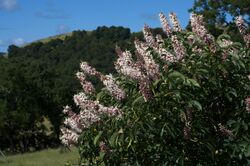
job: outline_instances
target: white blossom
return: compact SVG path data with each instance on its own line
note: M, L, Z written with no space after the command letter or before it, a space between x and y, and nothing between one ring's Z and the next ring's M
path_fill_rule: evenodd
M90 66L89 66L87 62L81 62L80 66L83 72L92 76L98 76L101 74L97 71L96 70L96 69Z
M169 16L173 26L173 30L177 32L181 32L182 30L178 19L175 13L170 13Z
M171 27L170 26L164 14L162 12L159 14L160 22L161 22L163 31L165 32L168 37L170 37L172 33Z
M239 30L239 31L243 37L244 41L246 42L249 47L250 44L250 34L247 33L247 26L245 24L244 20L242 16L237 16L235 21L237 26Z
M179 41L176 35L174 35L171 37L172 45L177 56L176 58L179 62L179 60L183 60L184 57L186 53L186 50L182 43Z
M192 30L203 42L204 40L204 43L209 45L212 46L214 42L214 38L206 29L203 22L203 17L198 15L194 13L192 13L190 18Z
M111 95L115 97L116 99L121 100L125 98L125 94L124 90L123 90L118 86L113 77L112 74L108 74L110 75L106 75L103 77L101 77L101 79L104 85L105 85L107 90L111 93Z
M138 53L143 57L144 63L144 67L146 71L148 76L152 79L155 80L159 78L159 66L154 60L150 50L149 51L149 47L145 44L144 43L137 40L135 40L135 46Z

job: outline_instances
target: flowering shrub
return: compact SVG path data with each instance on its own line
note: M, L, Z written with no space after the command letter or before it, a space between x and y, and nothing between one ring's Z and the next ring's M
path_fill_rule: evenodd
M84 91L74 96L74 101L80 109L79 113L73 112L69 106L65 107L64 112L67 116L62 132L61 141L67 145L78 145L83 164L91 165L214 165L250 165L250 134L249 130L250 124L250 83L250 62L249 53L250 35L246 33L246 27L241 16L236 19L236 23L246 43L234 43L227 34L223 34L216 39L206 30L202 15L191 14L191 20L192 33L182 30L175 14L171 13L169 17L172 23L172 29L164 13L159 13L160 19L167 38L163 39L160 35L154 36L146 24L143 29L145 41L135 40L135 56L128 50L124 51L117 47L118 58L114 65L118 73L115 77L111 75L104 75L83 61L80 66L82 71L76 74ZM96 92L92 84L86 80L86 75L95 76L102 81L105 87L101 92Z

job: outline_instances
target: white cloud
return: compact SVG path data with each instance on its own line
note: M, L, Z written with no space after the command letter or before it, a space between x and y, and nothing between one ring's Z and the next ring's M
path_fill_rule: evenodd
M17 38L13 40L12 44L16 45L17 46L22 46L27 43L23 38Z
M69 32L70 32L70 27L66 25L59 25L56 30L57 33L59 34L63 34Z
M46 19L64 19L68 18L68 14L66 14L63 10L53 9L49 9L51 10L41 11L37 11L35 14L36 17L38 17Z
M0 10L12 11L18 9L19 6L18 5L17 0L0 0Z

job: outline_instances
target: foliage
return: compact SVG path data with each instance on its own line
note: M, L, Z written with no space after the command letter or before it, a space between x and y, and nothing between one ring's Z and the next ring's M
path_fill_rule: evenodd
M194 3L193 7L189 10L189 12L193 12L204 16L204 19L207 24L209 30L213 35L218 36L222 34L222 33L226 33L230 35L234 41L242 41L235 25L233 22L234 18L241 15L246 19L246 23L250 26L250 10L249 5L250 7L250 1L248 0L236 0L238 1L232 0L195 0Z
M118 75L107 84L107 77L85 63L81 63L82 74L79 78L84 91L74 96L74 100L81 110L79 114L75 113L67 106L63 111L68 115L65 121L66 126L62 130L62 141L68 145L74 144L78 146L81 158L87 160L86 165L250 165L249 105L250 86L249 82L250 66L249 37L244 36L246 43L231 42L230 36L224 34L216 38L209 34L205 28L202 17L193 13L191 17L192 31L181 31L178 21L174 14L170 14L174 30L170 29L165 17L161 12L160 17L163 25L163 29L168 37L163 40L159 35L155 38L148 27L144 26L144 35L146 43L135 40L136 56L132 56L130 52L117 48L118 58L115 64ZM95 76L101 80L105 86L98 94L88 91L85 75ZM117 97L116 92L126 92L126 97ZM120 112L112 110L117 107L123 112L120 118ZM113 82L117 83L112 88L110 86Z
M13 45L9 46L8 53L8 57L0 56L0 149L15 152L25 152L58 145L60 143L58 139L59 135L62 116L60 111L66 103L73 103L72 99L72 95L80 89L80 85L75 79L74 73L76 72L78 64L80 60L85 60L104 73L113 72L114 68L110 62L115 59L115 51L113 45L118 44L123 47L131 47L130 40L138 35L132 34L128 28L118 27L100 27L91 32L84 31L74 31L68 37L66 34L64 39L56 38L51 38L47 41L37 42L32 43L24 47L18 47ZM100 90L101 86L97 79L90 78ZM47 119L53 126L45 125Z

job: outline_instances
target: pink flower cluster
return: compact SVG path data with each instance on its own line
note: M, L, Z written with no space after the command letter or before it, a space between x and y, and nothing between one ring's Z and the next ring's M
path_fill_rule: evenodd
M117 46L116 51L119 56L119 57L115 63L115 69L120 73L134 80L141 80L144 76L140 68L143 65L138 63L137 64L133 62L132 58L132 54L128 51L122 52L120 48L118 47Z
M124 99L126 94L125 93L115 82L114 78L113 78L112 74L108 74L110 75L106 75L102 77L101 78L101 79L103 83L106 87L106 88L112 95L113 96L117 99L120 100Z
M161 24L162 24L163 31L165 32L168 37L170 37L172 33L171 27L170 26L167 20L167 19L163 13L161 12L159 15Z
M178 40L177 36L172 34L172 31L166 18L163 13L160 13L159 15L163 30L165 31L168 37L171 37L172 45L174 49L174 51L177 56L174 55L169 52L165 49L163 44L159 44L157 52L160 56L161 59L171 62L171 63L179 61L183 59L186 52L185 48L182 43ZM173 30L176 32L181 32L182 30L179 22L175 13L170 13L169 16L173 26ZM162 43L162 39L158 38L157 42L161 41ZM164 41L163 42L164 44Z
M150 73L142 70L144 69L147 69L147 66L145 64L145 60L149 60L143 56L146 54L141 54L142 52L139 53L137 49L136 53L137 57L137 61L135 63L132 59L132 56L130 52L128 51L122 52L120 48L119 47L115 48L117 49L116 52L117 52L119 57L116 62L115 65L116 70L120 73L125 75L134 80L139 82L139 88L141 93L143 97L146 102L152 99L152 95L149 85L150 87L150 83L147 73ZM139 42L137 39L135 42ZM152 70L149 71L153 72Z
M87 74L92 76L96 76L99 77L100 75L101 74L97 71L96 70L96 69L90 66L89 66L87 62L81 62L80 66L82 70L83 71Z
M243 37L245 42L246 42L249 47L250 45L250 34L247 33L247 26L246 26L243 18L241 17L243 16L239 16L238 18L237 16L235 21L237 26L239 30L239 31Z
M101 117L104 115L111 117L121 118L122 114L120 110L116 107L110 106L112 107L107 107L99 103L99 101L95 101L88 99L88 97L82 92L74 96L74 100L75 104L81 108L81 110L79 114L74 113L69 106L66 106L63 111L63 113L67 115L67 118L65 118L64 123L68 128L65 128L65 127L61 129L62 135L60 138L63 144L69 146L77 143L79 136L83 131L84 129L88 128L93 124L97 122L101 121Z
M61 128L62 137L61 135L60 139L61 141L64 145L69 146L76 144L78 142L79 134L78 134L72 130L65 128Z
M89 74L89 75L98 77L103 83L106 87L106 89L111 93L109 94L113 95L116 99L121 100L125 98L125 92L120 88L119 87L115 82L112 76L113 75L107 75L105 76L99 72L94 68L88 65L87 62L82 62L80 65L80 66L84 73ZM92 92L92 90L95 90L90 86L93 84L89 84L91 83L85 81L84 75L80 73L77 73L77 77L78 76L80 80L84 80L83 88L85 88L84 90L88 92Z
M232 131L229 130L224 126L220 123L218 125L218 129L221 134L225 136L232 137L234 137L234 133L233 135Z
M181 32L182 30L179 22L177 17L175 13L171 12L169 15L169 17L171 21L173 26L173 30L176 32Z
M250 113L250 97L249 97L245 99L246 111L248 113Z
M164 40L163 40L161 35L156 35L155 40L153 34L151 33L149 28L147 27L149 26L145 27L144 28L144 37L148 45L159 55L162 60L172 62L172 63L177 61L176 57L165 49Z
M209 33L206 29L204 25L203 18L201 15L198 15L194 13L192 13L190 19L192 30L205 44L207 44L212 47L212 46L214 42L214 37L210 34Z
M179 41L176 35L174 35L171 37L172 45L177 56L176 58L179 62L179 60L183 60L184 57L186 53L186 50L182 43Z
M146 42L149 46L154 47L155 45L155 39L151 31L150 30L149 26L145 24L143 30L144 38Z
M137 51L139 55L143 58L144 66L145 69L148 77L153 80L155 80L159 78L159 65L154 61L151 51L148 46L144 43L139 41L140 40L135 40L134 43Z
M95 89L91 82L87 81L86 78L85 74L82 72L78 72L77 71L76 76L79 80L85 93L90 94L92 94L95 90Z

